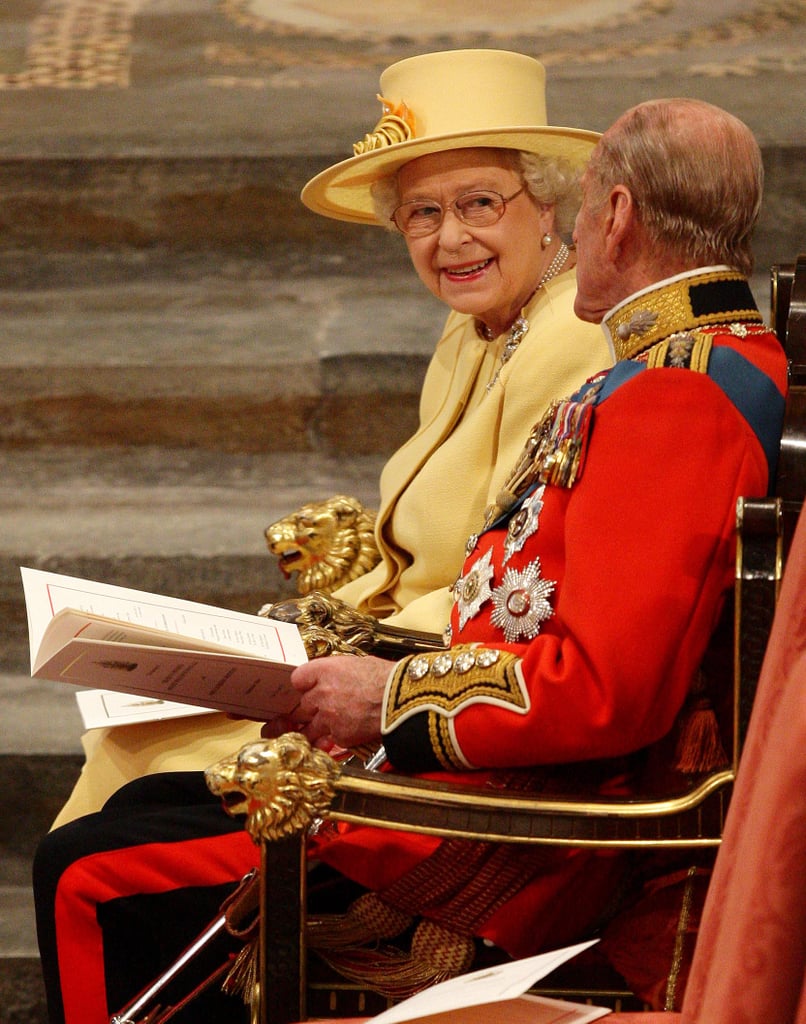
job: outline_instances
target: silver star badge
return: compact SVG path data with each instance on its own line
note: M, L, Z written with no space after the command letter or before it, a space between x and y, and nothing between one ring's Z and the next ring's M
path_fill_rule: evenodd
M542 485L528 497L518 511L510 520L507 531L507 537L505 543L503 564L506 564L512 555L521 550L526 540L537 531L540 512L543 507L542 497L546 486Z
M540 560L536 559L521 571L508 568L502 581L492 594L493 608L491 615L492 624L502 629L507 642L514 642L522 637L529 640L538 635L542 623L554 613L548 599L555 589L556 583L541 578Z

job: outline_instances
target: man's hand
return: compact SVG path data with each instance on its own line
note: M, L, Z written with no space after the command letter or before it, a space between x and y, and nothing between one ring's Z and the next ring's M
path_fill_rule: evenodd
M272 737L290 731L297 731L306 736L312 745L326 750L335 745L345 748L381 743L381 711L386 681L392 668L389 662L379 658L340 655L315 659L295 669L289 679L301 696L300 703L291 717L274 719L263 726L262 735Z

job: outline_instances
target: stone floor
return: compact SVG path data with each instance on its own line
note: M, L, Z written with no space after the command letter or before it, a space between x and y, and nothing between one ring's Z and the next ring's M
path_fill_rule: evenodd
M349 152L378 119L377 75L389 62L412 53L468 45L518 49L542 57L548 68L548 104L553 122L602 129L629 105L654 95L687 94L715 101L747 120L764 147L769 192L758 234L755 294L767 305L766 266L804 250L806 128L801 100L806 90L806 4L801 0L687 0L505 0L461 10L454 4L403 0L393 6L319 0L4 0L0 7L0 297L5 365L0 380L0 611L0 762L10 783L0 801L0 1024L44 1024L27 874L36 838L46 829L78 771L80 725L72 694L59 685L31 682L18 567L27 564L249 610L290 588L264 550L263 527L304 499L346 490L372 503L382 460L413 427L419 382L444 311L415 282L401 247L383 232L319 220L299 206L298 191L312 173Z

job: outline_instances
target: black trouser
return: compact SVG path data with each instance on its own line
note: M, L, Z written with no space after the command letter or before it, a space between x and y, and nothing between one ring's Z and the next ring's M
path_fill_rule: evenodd
M105 1003L108 1018L159 976L217 914L223 900L258 860L257 847L242 838L244 821L230 818L207 789L201 771L147 776L123 787L98 811L50 832L42 841L35 856L33 876L39 946L47 996L50 1024L101 1024L99 1006ZM250 1018L240 999L222 995L216 986L175 1017L176 1024L240 1024ZM166 995L169 1005L183 996L225 958L228 949L236 950L243 944L224 933L177 980ZM215 850L226 845L233 849L225 864L216 863ZM207 855L214 864L208 885L205 879ZM93 902L99 936L92 935ZM150 863L154 864L153 877L141 878ZM163 872L159 862L171 864L171 872ZM79 912L73 910L80 896Z
M100 811L76 820L48 834L40 844L34 862L34 889L39 943L51 1024L103 1024L162 974L219 913L222 902L259 860L259 850L243 830L243 819L231 819L208 790L201 771L145 776L119 789ZM241 1024L250 1018L247 1009L237 997L222 995L217 984L175 1015L175 1024ZM175 1005L242 943L223 932L159 997L161 1005ZM340 912L363 890L322 864L312 871L308 881L308 905L320 912Z

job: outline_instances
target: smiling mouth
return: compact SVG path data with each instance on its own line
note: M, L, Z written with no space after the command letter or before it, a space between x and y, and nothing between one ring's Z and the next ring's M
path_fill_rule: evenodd
M459 279L473 276L488 267L492 262L492 258L488 258L462 267L447 267L443 268L443 273L452 278Z

